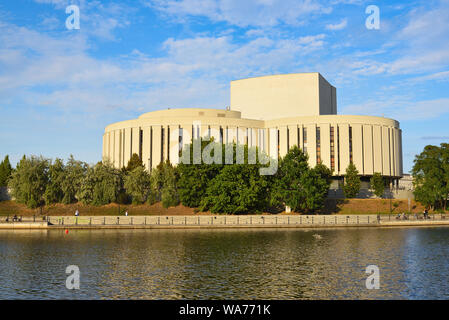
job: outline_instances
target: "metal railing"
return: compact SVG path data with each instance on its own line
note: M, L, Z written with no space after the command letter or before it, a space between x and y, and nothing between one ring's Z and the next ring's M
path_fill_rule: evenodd
M115 225L152 226L218 226L222 225L229 226L250 226L303 225L307 226L314 225L367 225L378 224L382 222L407 221L449 221L449 215L439 214L430 214L426 217L422 214L410 214L400 215L396 214L366 215L235 215L193 216L77 216L15 216L4 216L0 217L0 223L11 222L40 222L47 221L52 225L65 226L111 226Z
M116 225L139 226L151 225L158 226L246 226L307 225L361 225L374 224L379 223L375 215L241 215L237 216L231 215L216 215L212 216L84 216L74 217L70 216L48 217L48 222L53 225L82 226L114 226Z

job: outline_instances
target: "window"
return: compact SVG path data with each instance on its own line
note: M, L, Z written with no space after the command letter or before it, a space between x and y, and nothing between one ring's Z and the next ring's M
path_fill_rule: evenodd
M221 141L219 141L222 145L223 141L223 129L224 128L220 127L220 133L219 140Z
M280 153L280 133L278 129L277 132L277 155L279 159Z
M337 125L337 152L338 168L339 173L340 171L340 145L339 132L339 128Z
M300 129L298 126L297 131L297 146L299 147L301 146L300 141Z
M303 143L304 153L307 153L307 128L303 128Z
M316 160L317 164L321 163L321 142L320 127L317 127L316 130Z
M167 160L170 161L170 127L167 127Z
M353 127L349 126L349 147L350 159L350 163L353 163L353 153L352 136L352 128Z
M183 147L184 142L183 139L183 130L181 127L179 130L179 156L181 156L181 154Z
M143 142L143 130L139 130L139 156L140 160L142 160L142 156Z
M164 129L163 127L161 130L161 157L160 162L163 162L164 156L164 132L165 134Z
M131 128L130 131L130 159L132 158L133 150L132 151L133 145L133 128Z
M334 131L334 127L331 126L330 129L330 158L331 170L334 171L335 169L335 144Z

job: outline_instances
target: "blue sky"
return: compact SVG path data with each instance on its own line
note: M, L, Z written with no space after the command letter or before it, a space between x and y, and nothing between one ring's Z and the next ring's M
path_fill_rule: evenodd
M229 104L229 81L242 78L280 73L319 72L337 88L339 114L360 114L390 117L400 121L403 135L404 172L411 170L414 157L427 143L436 145L449 140L449 0L407 1L315 0L141 0L128 1L10 0L0 2L0 158L8 154L14 166L23 154L67 159L71 153L78 159L93 163L101 160L102 136L106 124L136 117L144 112L171 107L200 107L223 108ZM71 3L80 7L80 30L67 30L65 23L68 15L65 10ZM368 5L377 5L380 10L380 30L366 29L365 22L368 16L365 11Z

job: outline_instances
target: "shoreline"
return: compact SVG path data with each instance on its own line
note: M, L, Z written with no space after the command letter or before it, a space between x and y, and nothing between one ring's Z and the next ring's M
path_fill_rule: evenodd
M118 216L114 217L108 216L100 217L96 216L88 217L69 217L65 216L55 217L49 217L44 221L27 220L20 222L0 222L0 230L19 230L44 229L48 230L83 229L155 229L260 229L266 228L275 229L307 229L340 228L371 227L379 228L388 227L417 227L440 226L449 226L449 219L444 216L426 220L399 220L383 217L378 221L376 215L362 215L340 216L336 215L320 216L308 216L285 215L281 216L158 216Z

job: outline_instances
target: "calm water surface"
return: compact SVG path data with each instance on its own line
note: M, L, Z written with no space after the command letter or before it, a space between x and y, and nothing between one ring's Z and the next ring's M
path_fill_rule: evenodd
M357 229L286 230L88 230L71 231L66 235L62 230L38 231L0 231L0 299L258 299L449 299L449 228L361 228ZM78 265L81 271L81 290L68 290L65 286L66 275L65 270L68 265ZM366 290L366 266L373 264L380 268L380 290Z

